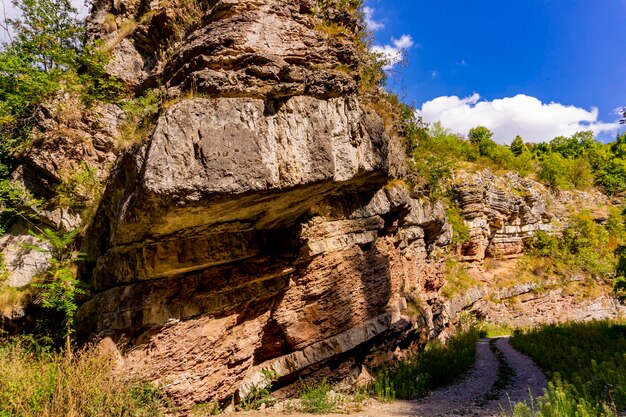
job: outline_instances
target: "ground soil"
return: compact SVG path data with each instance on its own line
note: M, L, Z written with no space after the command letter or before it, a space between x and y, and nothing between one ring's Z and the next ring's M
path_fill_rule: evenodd
M371 402L365 405L362 411L352 413L352 415L362 417L429 417L452 416L500 417L510 410L512 404L524 401L528 402L541 395L547 384L544 374L532 360L514 349L507 338L483 339L477 342L476 362L471 371L458 382L434 391L430 396L414 401L397 401L390 403ZM271 410L266 410L261 412L243 413L242 416L266 417L284 414ZM287 414L292 417L303 417L311 414ZM327 414L327 416L344 416L347 414Z

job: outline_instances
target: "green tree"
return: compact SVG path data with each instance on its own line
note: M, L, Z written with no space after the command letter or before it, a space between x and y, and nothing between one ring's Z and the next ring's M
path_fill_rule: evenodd
M527 150L523 140L520 135L517 135L513 141L510 148L513 153L516 157L521 155L521 154Z
M14 34L10 42L4 46L0 54L0 122L5 126L18 126L34 116L36 108L49 95L60 88L60 83L66 71L77 68L82 48L83 31L76 12L69 0L13 0L13 5L23 13L21 19L10 19L6 21Z
M626 158L626 132L617 136L615 142L611 143L611 150L613 154L617 157L622 158Z
M584 158L576 158L574 159L568 159L565 167L565 173L568 181L574 188L581 189L585 189L591 186L593 183L594 178L590 164Z
M614 195L626 190L626 160L622 158L613 158L608 162L598 174L598 182L603 188L606 193L610 195Z
M469 133L469 139L472 144L478 145L482 142L486 140L490 140L493 134L489 129L483 126L478 126L471 129Z
M12 35L9 41L0 47L0 138L0 179L7 176L15 162L15 158L27 141L33 126L37 124L41 106L55 94L63 90L80 92L86 100L93 99L107 99L121 92L122 84L117 80L110 78L104 70L107 58L104 53L96 48L86 47L84 43L85 34L83 22L77 17L77 12L69 0L13 0L13 4L21 13L20 19L8 19L5 26L11 30Z

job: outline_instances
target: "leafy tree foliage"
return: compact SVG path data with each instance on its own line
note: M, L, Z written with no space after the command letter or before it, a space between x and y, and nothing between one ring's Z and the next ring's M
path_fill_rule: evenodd
M482 142L486 140L490 140L493 134L489 129L483 126L478 126L471 129L469 133L469 139L472 144L478 145Z
M525 145L521 136L517 135L513 141L510 148L512 152L516 157L520 156L523 152L527 151L527 149Z
M15 161L15 157L26 143L32 128L37 122L42 105L52 96L62 90L80 92L86 101L97 99L112 99L118 95L122 87L120 82L107 76L104 70L106 55L96 48L88 47L84 44L84 26L77 16L77 12L69 0L13 0L13 5L22 12L20 19L7 19L6 24L12 34L9 41L0 48L0 138L0 178L6 177Z

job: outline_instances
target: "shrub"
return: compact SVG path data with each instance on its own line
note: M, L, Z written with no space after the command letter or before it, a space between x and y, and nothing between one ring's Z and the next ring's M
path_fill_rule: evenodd
M517 135L513 141L510 148L513 154L517 157L528 151L528 150L525 145L521 136Z
M272 385L273 382L279 378L278 374L272 370L264 370L262 371L264 378L263 383L258 386L252 386L250 393L246 397L242 399L238 406L239 409L246 411L259 409L262 405L269 406L273 405L276 401L271 395Z
M617 255L614 251L623 240L624 234L622 215L613 211L606 225L601 225L595 222L593 216L588 212L584 211L572 217L570 226L566 227L559 238L538 230L528 244L532 254L552 261L558 271L567 278L575 271L591 278L601 278L608 281L614 277L617 267L619 275L619 267Z
M449 221L453 229L452 242L453 245L460 245L469 242L470 238L470 229L465 223L463 216L460 211L458 207L455 203L449 203L446 209L446 214Z
M62 207L89 207L97 205L101 197L104 190L104 184L100 182L96 168L89 166L86 162L82 162L66 176L56 188L56 204Z

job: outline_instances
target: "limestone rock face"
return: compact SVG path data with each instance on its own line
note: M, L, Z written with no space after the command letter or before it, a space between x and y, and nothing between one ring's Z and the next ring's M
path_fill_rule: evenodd
M532 180L521 178L518 174L510 172L503 175L495 175L488 170L471 174L460 172L455 179L452 191L470 230L470 241L461 248L462 259L468 261L481 261L486 257L508 258L522 255L524 251L524 242L533 236L536 231L543 231L553 234L560 232L568 223L571 215L584 209L590 209L598 219L607 218L608 208L611 204L608 198L599 192L595 191L586 192L577 190L565 191L550 190L542 184Z
M470 241L461 246L459 256L464 263L466 271L478 282L476 286L456 295L446 303L449 317L458 317L462 311L470 311L489 322L516 327L521 327L566 321L582 321L598 319L614 319L623 315L626 309L617 302L609 285L603 282L583 282L582 277L567 277L568 282L550 282L540 276L544 273L539 269L533 281L514 284L519 281L517 259L524 254L528 242L538 230L557 235L570 224L572 215L587 209L599 223L608 218L611 201L598 191L585 191L573 190L565 191L551 190L534 180L522 178L514 172L496 176L488 170L474 173L459 172L452 187L453 195L461 210L469 229Z
M331 18L345 27L346 35L331 35L318 25L323 21L314 15L312 2L277 0L208 1L197 26L182 32L184 40L175 48L154 38L149 51L145 35L162 24L162 17L173 11L168 2L116 4L104 1L96 5L91 22L93 32L113 14L116 28L104 37L115 44L111 71L127 72L129 83L140 89L160 80L174 101L160 116L149 139L126 150L117 163L84 245L90 261L83 272L94 288L94 296L79 309L77 320L82 336L109 336L120 345L129 371L162 383L184 411L195 403L244 397L252 387L264 384L263 370L274 369L280 377L277 384L286 385L310 374L336 368L333 379L359 374L377 355L417 348L430 337L445 330L448 322L438 291L443 284L443 265L435 250L450 243L451 231L442 205L413 195L399 178L405 170L405 158L399 138L389 135L380 116L365 105L357 93L357 56L351 33L358 31L356 16L338 8ZM116 44L125 20L135 16L136 30ZM129 63L144 61L140 71L129 71Z
M33 247L46 248L47 243L32 236L30 232L40 233L46 228L63 232L76 229L82 225L81 207L56 204L56 189L63 181L79 172L93 173L93 183L105 182L115 161L118 149L117 140L119 135L118 126L124 113L116 106L111 104L95 103L90 109L86 109L80 97L74 93L60 93L56 98L42 106L36 117L38 123L31 136L33 143L20 157L20 163L11 176L11 186L20 191L20 202L13 201L21 215L12 220L7 234L0 239L0 250L4 258L4 264L7 277L5 284L16 287L24 286L30 283L36 274L45 270L48 266L49 255Z
M442 331L447 320L439 306L443 303L437 292L442 284L442 263L428 257L434 247L449 243L450 233L442 207L411 198L403 185L370 188L378 181L375 175L360 181L358 176L345 185L330 179L325 186L305 187L311 205L303 212L279 208L284 218L277 228L256 229L252 218L242 218L241 222L207 224L200 229L197 224L171 234L111 247L99 258L94 274L94 282L102 291L79 310L79 321L89 331L119 339L123 336L131 349L126 356L126 366L150 380L167 381L167 388L182 408L210 399L227 399L234 391L244 396L252 386L263 383L262 369L277 370L283 382L297 380L297 376L315 371L327 363L360 351L362 359L353 366L362 366L372 345L405 339L407 347L425 335ZM258 203L270 211L285 198L304 206L306 199L291 189L274 195L258 194ZM249 195L231 194L232 207L248 204ZM206 201L206 222L216 221L208 214L213 207L218 214L221 201L213 205ZM176 210L181 218L186 213L177 205L163 206L160 211ZM259 214L264 211L254 210L258 224L268 225Z

